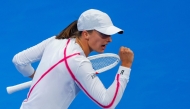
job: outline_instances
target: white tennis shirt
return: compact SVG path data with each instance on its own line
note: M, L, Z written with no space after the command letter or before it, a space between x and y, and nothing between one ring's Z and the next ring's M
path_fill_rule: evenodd
M128 82L131 69L124 67L120 66L113 82L107 90L97 75L94 78L95 71L92 67L90 62L79 45L76 43L74 38L72 39L57 40L54 35L53 37L47 39L38 44L19 53L14 56L13 61L18 71L25 76L29 76L35 71L31 64L37 61L41 61L38 66L29 91L26 98L21 105L20 109L67 109L77 95L77 93L81 90L92 100L102 108L109 109L114 109L119 102L123 94L125 89Z

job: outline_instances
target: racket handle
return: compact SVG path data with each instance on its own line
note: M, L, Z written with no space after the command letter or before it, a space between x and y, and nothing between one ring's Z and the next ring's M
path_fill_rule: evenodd
M31 86L32 81L27 81L29 82L25 82L17 85L7 87L6 89L8 94L11 94L18 91L28 88Z

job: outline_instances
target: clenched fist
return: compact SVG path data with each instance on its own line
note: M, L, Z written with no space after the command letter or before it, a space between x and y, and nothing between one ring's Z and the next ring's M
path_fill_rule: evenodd
M131 68L132 63L134 58L134 54L132 50L129 49L131 48L124 47L120 47L119 55L121 60L121 66L122 66L126 67Z

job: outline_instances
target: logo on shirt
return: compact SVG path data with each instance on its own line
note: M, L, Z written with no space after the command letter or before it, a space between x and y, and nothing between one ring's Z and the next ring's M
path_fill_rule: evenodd
M123 75L124 71L125 70L121 70L120 74Z
M91 75L91 76L93 80L96 76L96 73L94 73Z

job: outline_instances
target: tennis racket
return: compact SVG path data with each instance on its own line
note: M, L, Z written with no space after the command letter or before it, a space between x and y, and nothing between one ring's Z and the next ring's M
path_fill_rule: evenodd
M116 66L120 61L120 59L118 55L117 54L109 53L102 53L104 54L93 55L88 57L88 58L91 62L93 68L96 72L98 74L106 71ZM28 88L31 86L32 81L27 81L29 82L26 82L12 86L8 86L6 89L8 94L11 94L18 91Z

